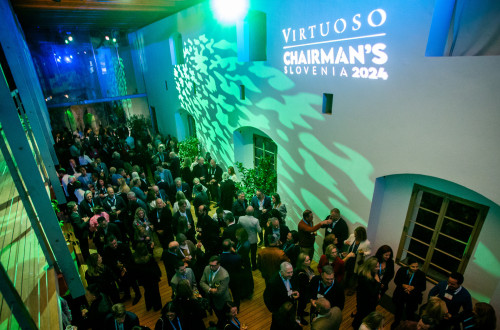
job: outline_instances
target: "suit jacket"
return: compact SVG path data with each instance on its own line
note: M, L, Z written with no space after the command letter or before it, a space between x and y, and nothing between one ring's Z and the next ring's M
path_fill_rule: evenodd
M161 258L163 260L168 282L170 286L172 278L175 274L175 267L178 262L183 260L183 258L180 254L178 250L175 253L171 252L166 248L164 248L163 251Z
M116 224L112 223L108 223L106 233L102 228L98 228L97 232L94 235L94 236L93 240L95 245L100 249L104 249L104 245L107 244L107 240L111 235L115 236L118 241L123 241L121 232L119 228Z
M166 250L168 243L174 240L174 231L172 225L173 221L173 217L170 208L167 206L160 210L156 208L151 210L149 214L149 218L150 222L154 225L155 231L163 230L162 234L158 233L158 237L162 245Z
M287 240L287 236L290 231L288 227L284 225L280 225L279 232L279 241L280 239L281 243L279 246L277 246L281 248L286 241ZM268 235L273 235L273 230L272 226L266 227L264 239L265 243L265 246L269 246L270 243L268 239Z
M349 236L348 232L348 228L346 223L344 219L341 217L335 224L335 226L332 222L332 224L323 226L324 229L325 227L325 237L329 234L333 233L338 240L338 242L337 246L339 253L340 251L341 253L344 242L348 237ZM324 218L327 219L328 217Z
M147 192L149 188L149 184L147 180L142 178L141 179L141 187L140 187L142 191Z
M190 268L186 268L186 272L185 275L186 279L190 282L191 288L196 287L197 287L197 284L195 276L193 270ZM176 273L175 273L172 278L170 282L170 285L175 297L177 286L179 283L183 278Z
M187 231L186 235L188 239L194 242L196 241L195 236L195 226L194 221L192 215L190 211L186 211L186 215L188 220L188 222L191 226L191 228ZM181 216L181 214L178 210L173 216L172 226L174 234L177 234L177 231L179 219Z
M276 272L271 278L265 288L264 293L264 301L270 312L275 313L282 305L282 304L288 301L292 302L294 301L293 297L289 296L284 282L281 277L279 272ZM299 287L296 279L292 277L290 280L290 289L293 291L298 291Z
M174 179L180 177L180 160L177 156L173 158L170 158L170 168L169 166L172 175Z
M155 171L155 176L156 174L160 175L160 178L162 175L162 180L170 187L175 184L174 183L173 178L171 173L170 170L166 169L163 169L163 171L161 173L157 171ZM170 189L164 189L167 191Z
M247 215L246 214L246 209L248 206L249 205L247 200L246 199L242 202L241 202L238 200L235 201L232 206L232 212L236 220L239 221L239 217Z
M137 198L141 199L144 202L146 202L147 198L145 193L142 191L140 187L135 186L131 188L131 191L135 193Z
M236 194L236 189L235 185L233 181L229 179L226 180L221 182L220 186L221 200L221 205L223 209L228 210L232 207L234 198Z
M127 207L127 205L121 196L114 195L115 199L113 200L107 196L102 203L103 207L109 215L119 210L124 211ZM114 206L114 211L113 209ZM122 214L121 217L123 216Z
M179 188L184 194L186 198L187 199L191 199L191 189L188 183L184 182L183 181L180 188ZM176 185L174 184L171 188L170 186L169 197L172 205L174 204L176 200L176 196L178 189Z
M276 247L269 247L259 250L257 258L257 264L262 276L266 282L269 281L273 274L277 273L280 268L280 264L284 261L290 261L284 252L284 251Z
M132 313L133 312L126 311L125 319L123 323L124 330L130 330L135 326L139 326L139 319L136 314ZM112 314L108 314L108 316L106 317L104 329L109 330L113 330L117 329L115 322L115 320Z
M251 205L254 209L254 217L262 221L261 216L263 212L259 208L259 200L257 196L253 196L251 201ZM272 208L272 204L271 199L269 196L265 196L263 203L263 209L267 210L266 215L267 213L268 215Z
M248 235L248 241L252 244L256 244L257 242L257 233L263 232L262 231L258 219L252 216L248 216L244 215L246 216L241 216L238 221L238 225L239 224L247 231Z
M86 201L88 200L84 199L79 205L79 212L81 217L87 217L91 218L94 214L94 212L92 210L93 207L97 206L101 206L101 203L99 198L94 198L92 199L93 203L93 206Z
M336 306L342 310L344 308L345 300L344 289L342 285L339 281L335 280L331 289L324 287L321 279L321 275L316 275L311 279L309 288L310 290L309 297L314 300L318 298L318 294L322 295L326 299L330 302L331 306L332 307Z
M204 184L205 184L207 178L208 173L207 172L207 168L205 164L203 165L196 164L193 168L192 173L193 180L195 178L199 178L201 183ZM205 177L204 178L202 181L201 177Z
M228 238L232 240L233 242L237 242L236 235L236 231L241 228L244 228L239 224L235 223L231 225L230 225L226 228L224 230L222 237L223 240Z
M202 277L200 281L200 285L201 289L205 292L207 297L212 301L216 309L221 310L224 306L226 302L232 300L229 290L229 286L230 278L228 272L221 266L215 276L210 280L210 276L211 272L210 266L206 266L203 273ZM208 294L210 288L217 288L217 292L213 294Z
M414 273L413 280L408 274L408 267L401 267L397 272L393 282L397 285L393 295L393 301L396 303L400 303L405 301L412 302L420 303L422 300L422 292L426 290L426 278L425 274L420 270ZM410 294L405 293L402 284L408 284L411 279L411 285L416 288L410 292Z
M232 252L226 253L224 253L224 252L220 254L220 264L223 268L227 270L232 282L240 275L242 264L241 256L238 254Z
M340 329L340 326L342 322L342 311L337 307L333 307L326 315L317 319L311 323L311 330L336 330Z
M88 222L84 222L78 212L72 212L70 216L70 220L73 227L74 232L75 236L78 240L84 239L88 239L89 233L89 226Z
M222 174L223 172L220 166L218 165L214 168L212 166L208 166L207 169L207 174L206 181L208 185L212 179L216 180L215 181L215 185L219 184L222 180Z

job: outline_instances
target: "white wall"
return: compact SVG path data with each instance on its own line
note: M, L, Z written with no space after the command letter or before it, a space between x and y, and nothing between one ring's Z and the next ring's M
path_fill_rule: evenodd
M434 0L414 2L353 0L348 2L338 0L310 1L293 0L285 1L252 1L252 9L264 11L267 15L267 62L239 63L236 58L236 28L219 26L212 20L208 3L204 3L137 31L144 41L143 48L137 49L136 55L142 54L146 63L144 74L150 104L157 108L160 128L163 132L175 132L174 112L180 108L186 109L196 119L199 136L207 149L226 167L235 162L233 132L241 127L251 126L264 132L278 144L278 191L287 205L289 218L298 223L304 208L312 209L317 218L323 218L332 207L338 207L351 227L366 224L376 247L390 240L393 247L397 248L411 192L411 183L397 188L401 192L393 195L389 206L381 205L378 211L391 214L392 222L369 217L376 178L394 174L415 173L443 179L468 188L484 196L493 207L500 202L499 152L500 96L500 60L499 56L481 57L424 57L433 10ZM334 22L343 17L349 25L343 34L330 33L329 38L345 38L371 34L386 33L383 37L338 42L290 49L335 48L380 43L385 43L388 61L382 65L372 63L372 53L367 53L364 66L383 67L389 75L388 80L352 78L353 68L362 64L335 64L336 75L312 75L312 64L307 74L284 74L284 47L307 42L326 41L317 34L319 23ZM498 285L499 275L484 276L487 280L482 289L473 286L470 279L487 274L483 268L470 266L465 273L468 286L491 298ZM185 64L174 67L170 63L168 37L174 32L181 32L185 46ZM490 210L480 240L492 252L498 245L494 237L498 232L498 216ZM298 39L301 27L306 28L317 25L315 39L285 43L283 31L294 27ZM374 9L383 9L387 16L384 25L372 28L367 22L367 17ZM322 93L334 93L333 116L321 114ZM239 84L246 85L246 101L239 100ZM355 14L362 25L359 31L352 31ZM197 84L197 95L192 94L192 82ZM349 77L339 76L343 66ZM165 79L171 88L165 90Z
M414 184L418 184L454 195L490 207L476 245L473 251L467 268L464 274L465 279L464 285L477 300L490 302L498 309L500 296L495 291L499 289L500 263L496 257L498 248L497 238L500 231L500 208L497 204L470 190L453 183L429 176L403 174L377 178L374 198L369 221L369 239L373 244L374 252L382 245L387 244L393 248L396 255L404 225ZM392 286L389 291L390 295L395 287ZM428 292L433 284L428 283Z

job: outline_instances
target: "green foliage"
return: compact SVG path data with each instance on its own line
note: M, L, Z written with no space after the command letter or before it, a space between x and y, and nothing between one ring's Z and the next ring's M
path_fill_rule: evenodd
M179 151L179 157L181 162L183 162L185 158L190 158L193 162L195 158L195 157L199 155L200 150L199 149L199 145L200 145L199 141L196 137L192 137L178 143Z
M241 162L236 162L236 166L240 174L241 181L236 184L237 188L242 191L248 196L254 195L256 189L260 187L267 196L277 191L277 175L271 157L262 157L255 168L245 168Z
M144 140L148 135L151 128L151 122L148 120L142 115L133 115L128 118L127 119L127 126L130 130L133 137L137 139Z

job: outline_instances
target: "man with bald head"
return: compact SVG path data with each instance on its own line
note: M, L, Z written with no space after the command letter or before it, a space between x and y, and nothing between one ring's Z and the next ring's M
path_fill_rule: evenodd
M342 314L341 310L337 307L331 308L330 302L325 298L320 298L316 300L316 307L318 314L311 324L311 330L339 330L342 320Z
M246 210L246 216L240 216L238 222L248 233L248 240L250 244L252 271L257 269L256 257L257 251L257 243L258 241L257 234L262 232L258 219L253 216L254 210L252 206L248 206Z
M172 226L173 220L172 212L165 202L160 197L155 200L154 206L151 210L149 214L149 221L153 224L159 240L164 250L170 242L174 240L174 234Z
M298 290L299 287L295 277L293 277L293 266L288 262L286 261L281 263L279 272L273 275L270 280L266 285L264 292L264 301L269 311L273 313L279 309L287 301L294 303L300 296Z
M168 249L164 249L161 257L164 263L165 269L167 275L167 279L170 286L172 278L175 274L175 268L177 264L178 266L179 261L182 262L183 258L181 254L180 255L179 244L177 241L173 241L168 244Z

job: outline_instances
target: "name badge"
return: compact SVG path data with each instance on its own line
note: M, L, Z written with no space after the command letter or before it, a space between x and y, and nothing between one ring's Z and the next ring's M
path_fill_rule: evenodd
M331 228L327 228L327 232L331 233L332 231L332 229Z
M447 300L452 300L453 299L453 295L449 294L450 293L445 293L444 298L449 299Z
M260 205L259 208L259 210L263 210L263 205Z
M112 206L111 209L113 211L117 210L116 209L116 206Z
M292 296L292 290L290 290L292 289L288 290L287 294L288 292L288 296Z

